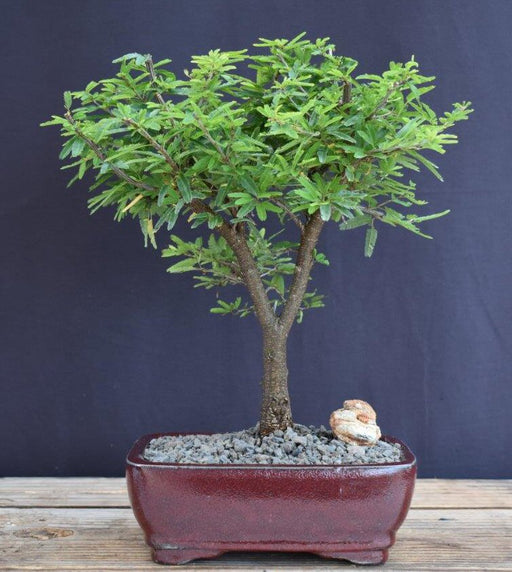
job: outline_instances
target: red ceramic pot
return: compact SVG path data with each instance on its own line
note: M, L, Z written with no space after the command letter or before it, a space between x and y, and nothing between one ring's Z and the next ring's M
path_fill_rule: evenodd
M127 457L127 481L132 507L156 562L167 564L181 564L199 558L212 558L229 551L271 551L310 552L325 557L342 559L361 564L378 564L386 561L388 550L394 543L395 533L405 518L411 501L416 475L416 459L407 446L394 438L384 437L385 441L401 444L405 453L404 460L397 463L356 465L203 465L158 463L145 460L142 455L149 441L164 434L145 435L135 443Z

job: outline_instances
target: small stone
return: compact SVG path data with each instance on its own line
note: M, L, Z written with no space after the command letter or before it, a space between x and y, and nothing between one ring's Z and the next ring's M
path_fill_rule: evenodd
M247 448L247 444L242 441L243 440L238 439L236 440L235 440L233 445L234 449L234 451L240 453L240 452L244 452Z
M286 453L290 453L292 452L294 448L293 444L289 442L285 442L282 447L284 452Z
M330 425L337 438L347 443L359 445L368 445L372 446L378 443L382 433L376 423L376 413L368 403L361 400L348 400L343 403L343 408L333 411L330 417Z
M144 456L147 460L165 463L200 464L226 464L334 465L373 463L386 463L400 461L402 453L400 445L378 441L374 447L346 443L334 437L332 433L324 428L313 428L301 425L296 425L283 432L281 438L277 432L265 437L258 436L254 427L247 430L224 434L181 436L166 436L153 439L146 448Z
M361 457L364 455L365 451L365 447L364 447L357 445L350 445L347 447L347 451L352 455L356 457Z

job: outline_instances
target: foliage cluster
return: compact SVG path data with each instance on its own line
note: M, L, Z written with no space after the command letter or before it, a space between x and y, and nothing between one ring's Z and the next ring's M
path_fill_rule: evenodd
M404 63L393 63L380 75L356 74L357 61L336 54L328 39L308 41L301 35L291 40L260 40L257 52L215 50L192 59L192 67L181 80L169 68L170 59L153 63L151 55L128 54L114 61L121 67L114 77L89 83L84 90L64 93L65 112L44 125L59 125L65 140L60 157L71 161L65 168L77 169L71 183L91 171L94 175L89 204L92 213L103 207L114 207L116 221L128 216L138 218L146 242L156 247L156 233L163 228L170 232L182 214L194 229L205 224L211 231L211 237L192 241L172 235L172 244L163 251L164 256L181 258L169 268L170 273L193 271L197 285L209 288L245 283L243 267L220 230L226 223L243 234L276 316L286 301L290 280L296 269L295 258L308 220L318 212L323 222L334 221L342 231L366 226L365 255L372 256L380 222L425 236L418 226L422 221L443 215L448 211L420 216L408 210L426 204L415 196L415 184L404 173L424 167L441 179L436 165L422 153L428 149L442 154L458 138L448 130L471 113L469 102L456 103L450 111L439 116L422 98L433 88L433 77L422 76L414 59ZM248 315L255 307L239 298L231 302L219 301L211 312ZM323 305L321 296L313 291L303 294L298 316L307 308ZM272 228L296 225L299 238L294 242L270 232ZM328 265L326 257L314 250L315 261Z

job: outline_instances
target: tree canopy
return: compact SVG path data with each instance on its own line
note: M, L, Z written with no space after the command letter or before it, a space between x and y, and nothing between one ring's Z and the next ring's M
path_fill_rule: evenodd
M276 315L285 304L291 276L295 273L298 243L268 229L295 225L299 240L309 219L317 212L323 221L337 224L342 231L367 226L364 248L365 256L372 256L380 222L425 236L418 226L423 221L441 216L449 211L420 216L411 212L427 203L416 198L415 185L405 174L423 167L442 180L435 164L422 153L429 150L444 154L446 145L458 142L455 134L449 132L456 122L466 119L471 111L470 102L457 103L445 114L437 114L422 98L434 88L434 78L421 75L414 57L406 63L391 63L384 73L356 75L357 61L337 54L328 38L309 41L302 34L293 39L259 40L255 52L214 50L192 58L192 66L180 80L169 68L170 59L154 62L150 55L131 53L115 60L120 69L114 77L88 83L84 90L64 93L65 112L43 125L59 125L65 141L59 158L71 160L64 168L77 169L71 183L92 171L94 178L89 206L92 213L103 207L113 207L118 222L128 215L139 219L145 242L156 247L156 234L162 228L171 232L180 214L195 228L205 225L212 231L208 239L190 240L174 235L162 255L181 258L168 269L172 273L193 271L198 286L209 288L245 283L245 272L222 230L228 225L241 231L254 262L252 270L258 273ZM251 302L237 298L231 302L219 301L211 312L247 315L255 309ZM304 294L297 314L300 320L304 309L322 305L322 296L313 290ZM315 262L329 264L325 256L314 250Z

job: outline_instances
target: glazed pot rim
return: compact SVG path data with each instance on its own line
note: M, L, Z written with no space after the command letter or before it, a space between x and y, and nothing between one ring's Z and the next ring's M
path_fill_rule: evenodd
M416 465L416 458L408 446L401 440L391 436L382 436L381 440L388 443L399 444L402 448L404 455L401 461L381 463L341 464L259 464L212 463L208 464L190 463L174 463L150 461L143 458L143 453L147 445L152 439L169 436L208 435L212 433L165 432L145 435L136 440L126 458L126 464L136 467L162 469L213 470L302 470L315 470L320 471L328 469L351 471L359 471L363 469L380 469L394 467L411 467Z

